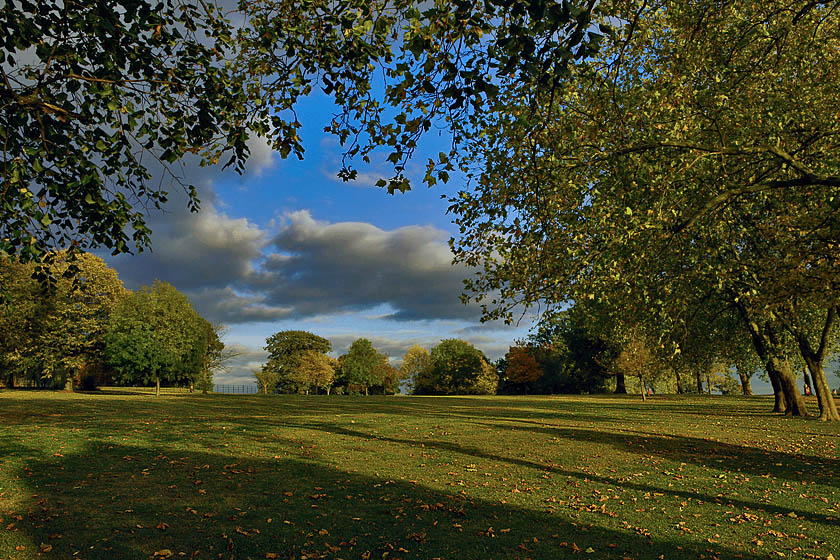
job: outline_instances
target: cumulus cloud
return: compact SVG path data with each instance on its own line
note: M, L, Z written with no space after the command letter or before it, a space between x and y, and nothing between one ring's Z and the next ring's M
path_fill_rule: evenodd
M271 301L281 306L292 305L298 315L305 316L344 311L359 311L385 304L396 310L388 317L397 320L456 319L475 319L479 313L478 307L465 307L459 300L463 279L469 272L465 267L453 265L448 243L448 234L431 226L409 226L387 231L368 223L358 222L332 223L316 220L305 210L287 215L288 222L270 242L276 252L264 261L260 283Z

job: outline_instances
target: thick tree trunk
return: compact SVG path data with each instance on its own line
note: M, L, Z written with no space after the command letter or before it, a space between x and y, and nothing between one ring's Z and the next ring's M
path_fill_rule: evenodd
M826 380L823 363L830 344L831 332L833 328L836 316L835 309L829 309L826 316L818 349L814 350L806 335L800 330L794 332L800 352L807 366L805 374L806 384L813 380L813 390L817 395L820 412L819 420L824 421L840 421L840 416ZM811 375L811 380L807 379L809 370Z
M784 414L805 417L809 416L803 397L798 389L795 376L788 362L782 359L771 357L772 366L776 371L779 377L779 383L784 394L787 407ZM771 366L768 363L768 370Z
M787 361L779 351L779 343L773 327L767 322L762 330L756 322L750 319L745 307L738 303L738 308L749 331L752 341L757 353L765 364L765 368L773 386L775 399L773 412L783 412L787 415L807 417L808 413L803 398L796 385L795 377Z
M814 360L810 360L806 358L806 363L813 379L813 388L818 400L820 411L819 421L840 421L840 416L835 402L829 388L822 363Z
M703 388L702 373L699 369L697 370L696 371L696 385L698 395L703 393Z
M739 371L738 374L741 382L742 390L742 394L746 396L752 396L753 394L750 381L750 377L744 373Z
M616 373L616 385L615 394L627 394L626 384L625 377L624 373Z
M673 368L674 376L675 374L676 384L676 393L680 395L684 393L682 385L682 382L678 368Z
M765 366L769 378L774 392L774 405L773 412L781 413L785 413L787 409L787 402L780 383L778 374L774 370L770 369Z

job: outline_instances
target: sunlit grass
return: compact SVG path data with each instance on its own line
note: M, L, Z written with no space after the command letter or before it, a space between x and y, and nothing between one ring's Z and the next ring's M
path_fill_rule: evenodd
M0 401L0 558L151 558L155 556L214 558L560 558L588 553L593 558L826 558L840 542L840 463L838 426L771 415L769 399L655 397L644 404L633 397L478 397L470 398L267 396L179 394L159 397L113 392L90 394L3 392Z

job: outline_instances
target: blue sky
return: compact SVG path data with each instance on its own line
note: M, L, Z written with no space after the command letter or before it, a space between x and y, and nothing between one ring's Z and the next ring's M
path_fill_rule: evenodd
M364 336L397 361L413 343L429 348L443 339L455 337L469 340L492 360L502 356L515 339L524 337L533 323L527 317L518 327L480 323L480 308L461 304L462 281L471 271L453 263L447 240L457 231L446 214L446 197L456 192L463 183L456 177L448 184L428 188L420 182L427 157L449 147L449 137L434 130L427 136L407 170L415 189L393 195L373 185L379 177L388 177L388 167L358 163L359 179L346 183L337 178L343 151L336 138L322 132L334 110L326 96L314 95L297 107L306 152L304 160L282 159L258 140L252 141L252 154L244 176L217 168L200 168L195 161L185 162L180 173L198 187L203 209L197 214L187 213L185 196L175 186L165 213L150 213L153 249L136 256L105 257L130 289L159 280L169 282L188 295L202 316L228 326L225 343L242 353L228 373L216 374L218 383L253 383L251 370L265 363L264 340L275 332L290 329L308 330L331 340L336 355L344 352L353 340Z

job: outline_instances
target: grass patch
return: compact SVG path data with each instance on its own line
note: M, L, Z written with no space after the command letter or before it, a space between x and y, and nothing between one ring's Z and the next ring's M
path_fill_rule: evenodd
M840 427L771 415L767 398L685 397L658 396L645 403L622 397L346 397L179 394L159 397L115 392L84 394L9 391L0 395L0 558L146 559L170 555L174 558L454 558L461 559L590 557L595 558L825 558L840 551Z

